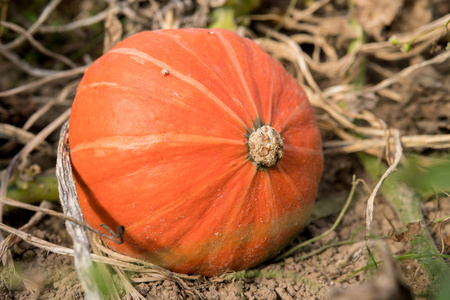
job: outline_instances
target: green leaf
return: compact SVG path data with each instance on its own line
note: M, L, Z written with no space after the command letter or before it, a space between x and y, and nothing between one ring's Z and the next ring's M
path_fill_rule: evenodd
M446 273L441 276L440 281L439 289L438 295L435 300L446 300L450 299L450 273L449 269Z
M450 193L450 157L438 157L408 156L403 165L404 167L399 170L398 179L404 182L425 198L428 198L440 193Z

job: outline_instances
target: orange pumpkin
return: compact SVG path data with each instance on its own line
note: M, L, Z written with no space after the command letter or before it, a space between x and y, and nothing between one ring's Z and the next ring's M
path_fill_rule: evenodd
M125 228L123 245L104 240L114 250L130 256L148 260L165 268L178 272L211 276L227 271L252 267L277 254L300 230L312 209L323 167L321 140L312 108L299 84L281 65L253 42L228 30L180 29L138 33L124 40L92 64L82 79L73 104L69 133L72 163L79 201L86 222L99 229L102 223L113 229L122 224Z

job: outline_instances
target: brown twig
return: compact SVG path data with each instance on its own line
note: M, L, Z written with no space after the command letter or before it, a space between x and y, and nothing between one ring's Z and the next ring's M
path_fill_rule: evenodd
M43 10L41 14L36 21L30 27L27 31L29 35L33 35L39 28L48 18L50 15L56 8L61 2L61 0L51 0ZM11 42L6 45L9 50L11 50L21 45L26 39L25 35L20 35L20 36Z
M39 51L44 54L57 60L63 63L72 68L76 68L78 66L66 56L56 53L46 48L22 27L16 24L0 20L0 26L3 26L21 34L27 39L29 43Z
M65 71L62 71L33 82L28 83L12 89L0 92L0 97L6 97L14 95L28 91L33 90L44 85L63 79L69 78L83 74L87 70L88 66L77 67L77 68Z
M23 71L32 76L39 77L45 77L53 75L57 73L57 71L53 70L49 70L37 68L34 68L26 62L20 59L20 58L17 54L13 52L8 50L5 46L0 44L0 54L2 55Z
M365 88L361 92L357 92L358 95L374 93L391 85L409 76L414 72L428 66L436 64L442 63L450 59L450 49L430 59L417 64L412 65L404 69L398 73L384 80L372 87Z
M105 19L107 14L107 10L103 10L95 15L85 18L59 26L52 25L52 26L47 25L43 25L39 27L38 31L45 34L48 33L62 33L76 30L83 27L87 27L100 22L104 20Z

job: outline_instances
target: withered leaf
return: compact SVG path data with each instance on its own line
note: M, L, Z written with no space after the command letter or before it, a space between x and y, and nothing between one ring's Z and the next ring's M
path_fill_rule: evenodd
M393 229L391 229L388 233L388 237L392 240L398 242L406 242L404 243L411 241L416 236L420 235L421 231L421 226L419 222L415 223L408 223L406 226L407 230L403 232L399 233L398 233Z

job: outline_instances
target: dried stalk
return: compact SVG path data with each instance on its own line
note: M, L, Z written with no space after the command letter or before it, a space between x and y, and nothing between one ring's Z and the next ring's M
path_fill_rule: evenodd
M26 130L30 129L33 124L41 117L51 109L54 105L63 101L72 91L76 89L79 83L79 80L75 80L64 87L58 95L57 97L46 103L46 104L31 115L23 126L23 129Z
M58 147L58 154L56 172L58 178L60 197L61 203L65 214L80 221L83 221L82 213L78 203L76 190L71 171L71 165L68 142L68 122L66 122L61 129L60 141ZM86 298L91 300L99 299L103 299L102 295L97 283L89 250L89 242L84 228L69 221L66 221L66 228L73 240L73 247L75 256L74 261L76 270L79 276L79 279L85 293Z
M442 63L450 59L450 49L430 59L417 64L415 64L409 67L404 69L398 73L384 80L372 87L366 88L361 91L356 93L357 95L368 94L376 92L389 86L409 76L414 72L430 65Z
M17 142L21 144L25 144L29 142L35 138L37 136L24 129L15 127L15 126L9 124L1 123L0 124L0 136L4 138L13 139ZM42 144L38 147L42 148L48 148L49 144L47 143Z
M56 8L61 2L61 0L51 0L49 4L45 7L41 14L38 18L36 22L35 21L27 31L29 35L33 35L39 28L48 18L50 15ZM7 48L9 49L13 49L21 45L26 39L25 35L21 35L13 41L7 44Z
M63 55L53 52L46 48L31 35L23 28L19 26L16 24L0 20L0 26L3 26L21 34L27 39L29 43L39 51L44 54L57 60L58 60L63 63L72 68L76 68L77 66L76 64L67 57Z
M0 92L0 97L6 97L14 95L28 91L33 90L46 84L54 82L63 79L69 78L83 74L89 66L83 66L77 68L65 71L61 71L57 73L27 84L22 85L18 87L8 90Z
M13 234L10 234L7 238L6 237L0 245L0 257L4 257L2 256L16 243L20 240L18 236ZM19 228L20 231L25 232L26 232L40 221L45 215L43 212L39 211L33 215L27 223ZM48 209L52 206L51 202L46 201L42 201L39 207L39 208Z
M59 71L43 69L35 68L34 68L23 60L21 60L19 56L15 53L11 51L10 51L4 46L0 44L0 54L2 55L10 61L20 69L25 72L31 76L40 77L45 77L53 75L57 73Z
M62 33L72 31L83 27L87 27L100 22L104 20L106 17L107 13L107 9L95 15L79 20L59 26L52 26L44 25L40 27L38 31L41 33Z
M386 139L377 138L362 140L352 136L348 136L350 140L330 141L324 142L324 153L327 154L346 153L350 153L373 150L382 149L386 148ZM403 136L400 137L401 144L405 148L417 148L424 147L432 149L443 149L450 148L450 134L446 134L442 135L425 135ZM391 143L392 147L395 144Z
M367 202L366 219L366 226L367 234L369 235L371 229L371 225L373 218L374 203L376 195L377 195L383 183L387 178L397 167L399 163L403 153L403 149L400 140L400 134L398 130L393 130L393 137L395 141L395 153L394 162L389 167L383 175L372 192Z

